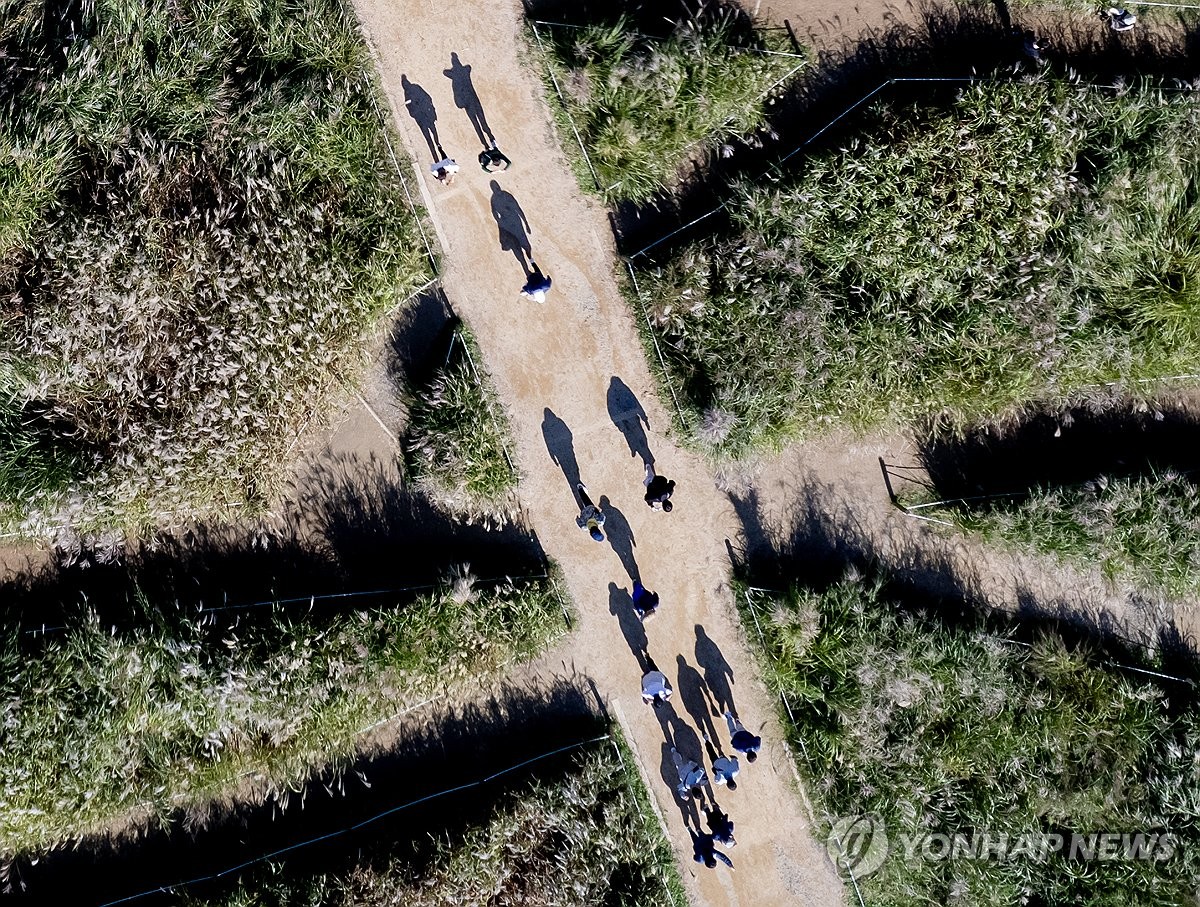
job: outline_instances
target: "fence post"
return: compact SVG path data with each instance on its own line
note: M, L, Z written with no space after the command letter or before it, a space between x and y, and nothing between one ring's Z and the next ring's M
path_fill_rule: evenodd
M879 456L879 462L887 493L892 504L897 507L901 507L890 480L890 476L885 462L882 456Z
M800 44L789 20L785 18L784 20L784 24L796 54L802 54L802 48Z

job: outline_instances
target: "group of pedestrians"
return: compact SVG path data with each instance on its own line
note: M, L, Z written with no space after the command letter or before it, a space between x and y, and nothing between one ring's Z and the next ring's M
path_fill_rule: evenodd
M712 788L719 787L736 792L743 761L753 763L763 743L760 737L748 731L734 712L730 694L719 696L709 691L713 703L687 704L695 717L695 708L710 708L713 716L724 715L729 735L728 753L709 733L702 734L710 768L706 768L698 739L670 704L675 691L670 680L650 655L646 635L639 630L640 651L627 632L627 636L643 669L641 692L643 701L654 708L663 726L670 757L677 780L675 787L693 842L694 860L712 869L720 862L733 869L733 861L718 846L735 847L734 822L718 803ZM644 459L643 502L655 512L671 514L676 483L657 472L642 423L648 428L648 420L633 394L619 379L614 378L609 401L612 418L625 434L633 456L640 453ZM607 499L594 500L585 484L577 481L575 489L579 511L575 524L597 542L606 541ZM659 610L660 596L645 586L635 565L626 564L633 584L627 605L642 624ZM702 644L716 655L727 673L729 669L713 643L697 625L698 659ZM697 744L692 752L680 752L688 736ZM699 676L680 656L681 668ZM698 805L703 808L705 827L701 827ZM618 548L616 533L610 533L614 549ZM623 516L616 525L627 529Z
M675 790L680 800L687 804L698 800L703 806L708 832L689 826L693 844L695 861L713 869L719 861L732 869L734 865L728 856L716 848L717 844L729 847L735 846L734 823L717 802L712 787L724 787L731 792L736 791L741 770L740 755L749 763L754 762L762 745L761 737L750 732L731 710L726 709L724 713L729 733L731 754L724 754L706 732L703 737L711 769L711 777L700 760L683 756L673 744L670 748L670 755L678 780ZM654 662L648 652L642 652L646 669L642 679L642 699L657 710L667 705L674 692L669 680Z
M710 776L696 740L695 752L681 753L676 744L684 747L683 734L693 733L668 704L674 692L668 677L655 665L645 645L635 653L645 668L642 680L642 698L659 710L678 782L675 788L684 809L697 861L712 869L719 861L732 869L734 863L717 846L735 846L733 819L716 803L713 785L736 791L742 760L754 762L762 741L743 727L726 695L724 714L729 731L730 752L726 754L707 732L702 735L712 771ZM606 522L613 522L616 531L608 533L632 580L631 607L639 625L658 612L660 597L643 584L632 555L632 534L620 511L607 512L606 498L594 502L586 485L579 480L568 428L547 409L547 421L543 427L551 453L573 482L579 508L576 524L598 543L606 541ZM609 411L629 442L631 455L641 454L644 463L643 500L654 512L671 514L676 483L657 473L642 423L650 424L634 394L615 376L609 389ZM553 283L532 258L529 223L516 200L492 179L492 213L500 232L501 247L515 253L527 277L520 295L542 304ZM508 170L512 162L500 150L473 85L470 68L452 53L450 68L443 72L453 83L455 105L467 114L482 145L478 158L481 170L494 176ZM433 160L429 171L440 184L452 186L460 173L458 162L444 151L436 125L437 116L430 95L403 76L406 106L426 139ZM698 652L702 640L715 651L727 673L728 666L698 625ZM695 803L703 804L706 830L701 825ZM722 714L714 703L712 715Z
M499 148L473 83L472 66L463 64L456 53L451 53L451 67L442 72L452 82L455 105L465 113L475 130L482 147L477 157L480 168L487 174L499 174L509 169L513 163ZM437 127L437 113L429 93L402 76L406 107L422 131L433 159L429 169L434 178L444 186L453 186L461 169L457 161L443 149ZM526 281L519 294L524 298L543 304L552 285L552 279L542 271L535 261L530 260L526 267L522 257ZM500 187L493 179L492 183L494 200ZM500 223L502 233L506 225Z

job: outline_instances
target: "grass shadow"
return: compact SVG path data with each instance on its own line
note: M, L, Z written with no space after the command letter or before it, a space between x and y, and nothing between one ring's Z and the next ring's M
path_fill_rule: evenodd
M451 338L459 323L450 306L442 286L436 285L417 295L408 305L390 331L385 357L387 374L393 385L401 394L406 394L413 388L426 386L444 364Z
M918 5L914 21L877 29L838 49L822 51L814 64L792 81L768 109L767 124L760 132L731 141L694 166L694 174L672 193L645 205L623 205L614 212L619 249L630 255L713 210L728 198L727 186L740 178L765 179L786 156L785 171L802 171L805 157L838 146L861 125L861 117L850 109L890 80L895 82L878 96L899 104L945 105L951 103L968 78L1015 78L1028 71L1020 38L1011 31L1025 22L1006 24L991 1L952 2L937 0ZM1142 29L1129 36L1111 34L1101 21L1062 16L1047 22L1038 35L1047 46L1044 57L1055 71L1070 71L1087 81L1117 85L1139 75L1188 82L1200 76L1200 30L1193 23L1167 32ZM656 246L651 260L663 261L673 250L701 236L720 234L730 226L728 215L721 210ZM917 80L955 79L944 84Z
M215 874L321 836L332 836L279 857L281 875L298 879L323 873L345 875L365 859L383 864L396 855L416 865L430 858L441 840L457 838L468 826L488 820L505 792L522 789L563 769L572 755L568 752L527 765L486 784L418 803L414 801L474 782L560 748L603 734L607 725L588 692L572 678L547 683L504 687L487 698L458 709L444 708L421 723L402 728L398 739L385 750L363 754L343 775L317 777L280 799L230 808L200 818L184 810L174 814L166 830L151 830L136 842L89 839L32 859L20 857L7 870L14 892L5 899L15 904L98 904L204 876L208 881L187 887L187 894L200 898L220 896L237 886L238 871L216 879ZM159 892L137 900L139 904L179 904L179 896ZM414 804L348 833L338 833L408 802Z
M883 537L870 533L833 486L810 479L801 482L792 511L773 521L752 497L730 497L748 532L740 552L730 547L736 577L749 586L782 591L794 585L821 591L843 579L848 573L880 578L886 586L887 596L898 607L947 626L981 629L1029 642L1044 633L1054 633L1073 645L1090 647L1120 663L1162 671L1168 666L1181 676L1200 680L1200 646L1170 619L1148 623L1148 631L1130 626L1065 595L1050 601L1027 587L1020 587L1015 613L988 605L977 567L956 555L953 547L931 543L925 532L905 528L887 531Z
M258 621L270 626L274 601L295 612L297 620L318 622L347 609L416 597L399 590L380 599L363 593L439 584L452 569L467 563L477 578L543 574L546 560L537 538L511 521L492 527L457 522L422 494L406 488L393 471L376 461L343 456L315 462L280 521L248 526L213 522L195 524L178 533L160 533L125 550L80 549L35 571L15 576L0 585L0 620L10 628L56 627L94 616L114 633L136 634L148 619L154 622L193 621L203 610L215 633L234 623ZM23 632L21 646L32 651L54 636ZM323 602L312 596L343 596Z
M1148 403L1123 399L1098 401L1066 407L1032 406L1005 420L962 426L931 419L916 429L918 457L940 497L949 499L988 495L1022 495L1037 487L1080 484L1101 477L1133 476L1170 470L1186 473L1200 470L1200 415L1189 401L1181 398Z

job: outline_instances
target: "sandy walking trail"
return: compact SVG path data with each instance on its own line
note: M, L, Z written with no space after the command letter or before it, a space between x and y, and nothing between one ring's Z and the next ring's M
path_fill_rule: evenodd
M842 904L843 885L814 832L775 718L775 705L760 683L742 639L728 583L726 539L736 536L738 520L701 460L677 448L665 434L671 422L658 398L631 315L617 288L617 262L604 210L583 198L557 142L538 75L539 57L526 45L516 2L431 4L417 0L360 0L355 4L378 58L381 79L412 158L444 255L444 284L451 301L473 330L511 421L523 502L548 553L560 565L581 617L566 653L572 668L591 678L623 725L665 821L694 903L718 905ZM764 757L744 767L736 793L718 788L720 804L736 822L738 845L730 851L737 871L706 869L692 862L692 843L673 789L667 736L683 751L700 755L699 722L727 749L725 722L707 707L699 678L708 674L719 688L725 660L730 670L733 704L747 726L765 738ZM648 418L647 442L661 472L678 482L674 513L653 513L644 503L636 410L639 403ZM438 185L429 174L430 148L404 101L420 95L414 85L432 101L440 144L463 168L453 187ZM482 146L472 119L455 104L471 100L464 83L467 66L487 124L515 166L492 179L474 161ZM640 702L640 665L634 652L642 643L676 686L674 719ZM598 544L576 527L575 472L607 507L610 542ZM555 283L544 307L518 297L525 275L516 253L525 232L534 258ZM643 627L632 615L627 595L638 571L647 586L662 594L662 612ZM614 420L625 422L632 446Z

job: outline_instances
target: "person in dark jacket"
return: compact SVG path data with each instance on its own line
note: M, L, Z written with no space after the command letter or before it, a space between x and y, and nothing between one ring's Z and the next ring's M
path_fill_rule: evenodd
M646 488L644 499L652 509L670 513L673 507L670 499L676 483L656 474L653 463L647 463L646 468L646 477L644 481Z

